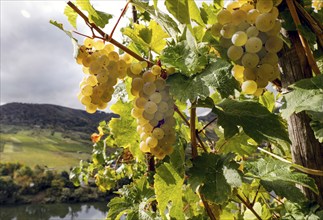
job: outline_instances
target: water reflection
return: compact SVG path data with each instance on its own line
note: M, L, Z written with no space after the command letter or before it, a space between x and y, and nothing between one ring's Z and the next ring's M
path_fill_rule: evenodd
M0 207L0 219L3 220L56 220L60 219L69 220L80 220L101 219L105 219L107 211L107 207L105 203L90 203L86 204L48 204L30 205L10 206Z

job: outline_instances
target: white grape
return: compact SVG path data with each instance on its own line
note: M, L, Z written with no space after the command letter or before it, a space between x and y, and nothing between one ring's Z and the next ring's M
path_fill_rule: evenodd
M248 37L246 33L242 31L239 31L237 32L233 35L231 39L233 44L236 46L241 46L245 45L245 44L247 41Z
M257 37L250 37L246 42L245 46L246 52L251 53L255 53L259 52L262 48L262 41Z
M238 46L234 46L234 45L230 47L227 52L227 56L233 61L235 61L239 59L240 59L243 54L243 48Z
M273 28L275 24L275 20L274 16L270 13L262 13L264 14L260 14L256 19L255 26L256 24L257 29L263 32L266 32Z
M245 68L255 68L259 62L259 58L256 54L252 53L245 53L242 58L242 63Z

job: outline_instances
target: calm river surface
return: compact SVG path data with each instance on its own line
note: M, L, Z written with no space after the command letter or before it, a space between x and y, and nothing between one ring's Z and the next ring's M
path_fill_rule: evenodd
M3 220L62 220L60 219L69 220L100 220L105 219L107 212L107 206L104 201L103 203L97 203L75 204L45 204L29 205L7 206L0 206L0 219Z

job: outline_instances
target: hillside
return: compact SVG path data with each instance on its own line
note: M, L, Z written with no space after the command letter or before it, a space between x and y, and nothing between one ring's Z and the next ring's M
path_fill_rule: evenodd
M86 111L74 109L56 105L44 104L35 104L13 103L2 105L0 107L0 124L9 125L33 127L41 128L46 129L53 129L56 131L63 131L67 130L90 133L95 131L97 126L99 122L104 120L109 121L112 117L116 117L118 116L112 113L98 112L94 114L88 114Z
M43 104L33 104L12 103L0 106L0 158L1 162L17 162L32 166L37 164L44 165L60 170L67 170L72 166L77 165L81 159L86 159L90 158L92 147L90 136L93 132L97 132L96 128L99 122L105 120L107 121L118 115L101 112L91 115L82 110L78 110L55 105Z

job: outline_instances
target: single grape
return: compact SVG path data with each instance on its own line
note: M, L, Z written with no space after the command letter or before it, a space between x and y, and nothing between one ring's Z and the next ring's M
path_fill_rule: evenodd
M152 133L153 136L157 139L162 139L164 136L164 131L160 128L155 128Z
M142 78L144 81L145 82L151 82L155 81L156 76L151 72L153 71L147 71L143 74Z
M276 53L272 53L268 52L260 61L261 64L267 63L273 65L273 66L276 65L277 65L277 64L279 60L279 59Z
M232 16L231 23L235 25L236 26L240 25L239 24L247 19L247 13L245 11L241 10L236 10L232 12Z
M155 92L149 96L149 100L157 104L161 102L162 98L161 94L159 92Z
M265 13L261 14L256 18L256 22L255 22L257 29L263 32L266 32L270 30L274 27L275 23L275 19L273 15L270 13Z
M154 114L157 110L157 106L156 103L152 102L153 101L149 101L145 104L144 108L146 112L150 114Z
M269 37L265 45L265 47L268 52L275 53L279 52L282 48L283 47L283 43L282 39L276 36L271 36L273 37Z
M135 77L137 78L133 78L132 81L131 88L134 89L134 90L140 92L138 91L142 90L144 83L143 79L139 77Z
M243 77L244 67L239 65L234 65L231 71L231 72L234 77L234 78L238 79L242 79Z
M156 85L152 82L146 82L143 87L143 93L149 96L149 95L153 94L156 90Z
M277 7L273 7L271 11L270 12L273 16L276 20L277 19L279 14L279 11Z
M156 89L156 90L160 91L164 89L166 85L166 81L162 78L157 78L154 83L155 83Z
M249 38L252 37L257 37L259 33L258 29L254 26L250 26L246 31L246 33Z
M92 104L87 105L86 108L86 112L87 112L91 114L95 113L97 109L97 106L91 103Z
M139 75L142 71L143 69L141 64L139 63L133 63L130 67L131 72L136 75Z
M272 74L273 76L274 69L272 65L270 64L264 63L266 64L261 64L257 69L257 77L264 79L268 81L268 80L271 76Z
M146 143L149 148L155 148L157 146L158 142L157 138L153 137L149 137L146 139Z
M245 53L242 58L242 63L245 68L251 68L251 69L256 67L259 62L259 58L256 54L252 53Z
M231 39L233 44L236 46L241 46L245 45L248 39L248 37L246 33L242 31L239 31L234 34L233 35Z
M256 74L254 69L249 68L245 68L243 72L243 77L244 81L249 80L256 80Z
M255 53L259 52L262 48L262 41L257 37L250 37L246 42L245 46L246 52L251 53Z
M229 10L223 9L217 14L217 19L219 24L220 23L222 25L226 24L231 23L232 17L231 12Z
M267 13L271 11L273 7L273 1L271 0L257 0L256 7L257 10L261 13Z
M135 101L135 105L136 107L141 109L145 108L145 106L148 101L148 100L142 97L138 97Z
M104 83L108 81L109 78L107 72L103 71L101 71L96 77L98 82L100 83Z
M82 86L81 91L84 96L88 96L92 95L93 91L93 87L89 85L85 84L87 85Z
M257 83L255 81L251 80L246 80L248 81L243 82L241 86L242 92L243 93L248 94L252 94L256 92L257 88Z
M149 121L153 120L154 118L154 114L147 113L145 110L142 115L143 118Z
M153 65L151 69L152 74L156 76L160 75L161 73L161 67L157 65Z
M94 41L93 39L89 38L85 38L83 44L85 47L91 49L93 47Z
M241 47L236 46L232 46L228 49L227 54L227 56L233 61L235 61L239 59L240 59L243 54L243 48Z
M82 104L86 106L90 104L91 102L91 97L89 96L82 96L82 98L80 100Z
M97 78L93 75L89 75L86 79L86 84L91 85L89 86L94 86L98 84L98 82Z
M164 113L168 111L169 108L167 102L163 101L161 101L158 105L158 107L159 111Z

